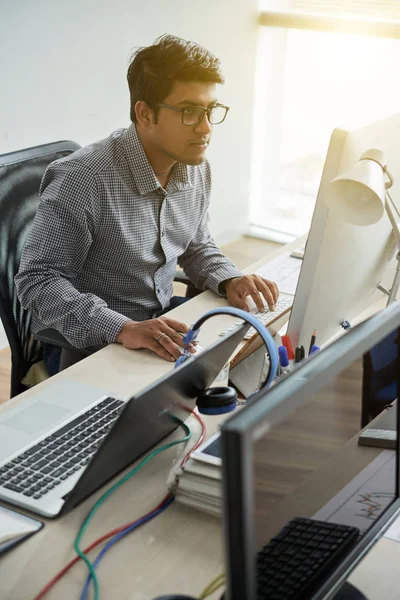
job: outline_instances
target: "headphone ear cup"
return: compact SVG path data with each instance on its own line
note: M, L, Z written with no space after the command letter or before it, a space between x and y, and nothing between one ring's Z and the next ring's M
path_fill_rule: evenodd
M219 387L212 387L207 389L197 397L197 405L198 409L201 414L215 415L224 414L235 410L237 403L237 394L235 389L229 386L223 386Z

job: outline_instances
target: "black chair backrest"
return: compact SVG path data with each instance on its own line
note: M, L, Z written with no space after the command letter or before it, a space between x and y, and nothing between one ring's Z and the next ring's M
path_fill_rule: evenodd
M61 141L0 155L0 315L11 349L12 368L11 377L11 398L25 389L21 381L32 364L41 358L40 343L35 340L31 334L31 312L23 309L17 297L14 278L18 271L23 247L39 203L39 189L41 180L48 165L55 160L64 157L81 147L72 141Z
M397 330L389 335L363 356L362 406L362 411L361 426L364 427L375 417L397 398L398 352L399 334Z

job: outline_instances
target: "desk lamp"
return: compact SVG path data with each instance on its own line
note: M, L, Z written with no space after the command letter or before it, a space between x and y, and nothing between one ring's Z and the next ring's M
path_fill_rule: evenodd
M365 226L378 222L386 211L392 226L395 239L394 247L397 251L397 264L396 273L390 291L378 284L378 289L388 295L387 305L395 300L400 282L400 230L393 213L393 208L400 218L400 214L391 197L388 190L393 184L393 178L387 168L386 160L383 152L376 149L369 149L361 155L359 160L349 171L334 178L330 183L331 189L336 193L330 193L325 200L326 205L336 216L349 223L356 225Z

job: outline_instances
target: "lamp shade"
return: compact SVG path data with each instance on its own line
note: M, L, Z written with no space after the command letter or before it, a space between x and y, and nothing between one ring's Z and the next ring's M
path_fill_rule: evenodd
M385 174L382 166L374 160L364 158L356 163L349 171L334 178L331 183L325 202L329 209L338 217L349 223L362 226L376 223L383 215L385 208Z

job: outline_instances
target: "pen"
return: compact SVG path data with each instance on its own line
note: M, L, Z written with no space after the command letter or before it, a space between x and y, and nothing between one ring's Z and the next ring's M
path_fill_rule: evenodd
M282 339L282 343L285 347L287 351L288 358L289 360L293 360L295 357L291 343L290 338L288 335L283 335L281 339Z
M311 349L312 347L315 343L316 339L316 330L314 330L312 334L309 349L309 354L311 353Z
M295 363L296 363L300 362L301 358L301 349L300 347L296 347L295 352Z

